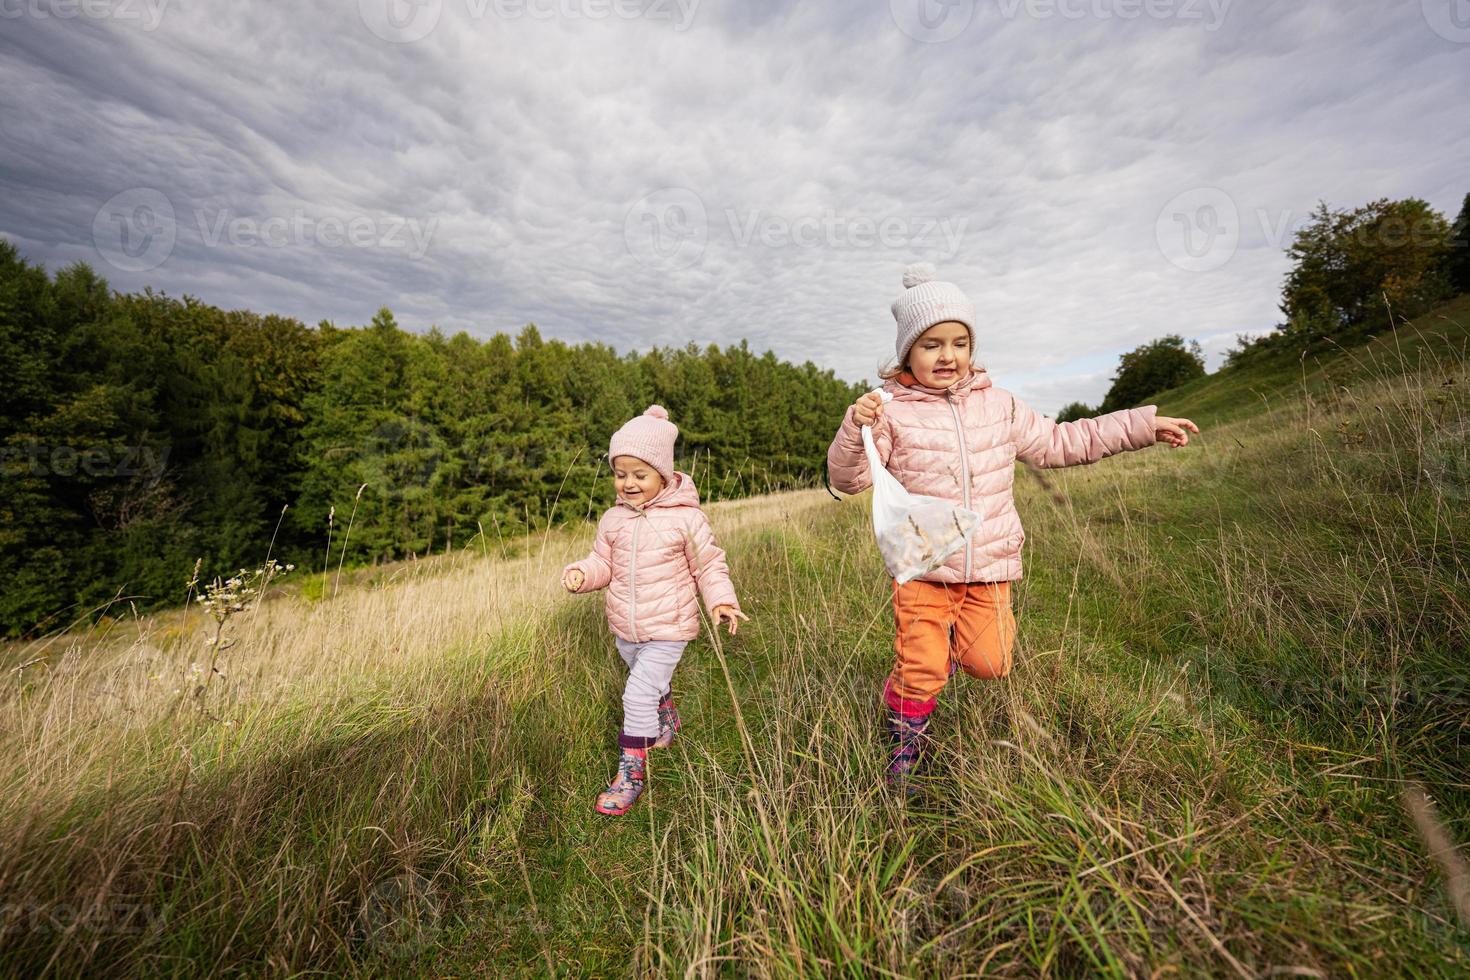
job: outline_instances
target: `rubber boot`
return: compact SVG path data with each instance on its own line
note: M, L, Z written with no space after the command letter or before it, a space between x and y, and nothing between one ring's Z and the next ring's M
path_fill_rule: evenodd
M609 785L598 795L595 808L598 813L615 816L624 814L632 807L643 791L646 775L646 750L622 749L617 774Z
M650 747L665 748L671 744L680 727L680 722L677 710L674 704L671 690L664 694L658 706L659 735Z
M885 707L885 719L891 747L889 761L884 775L889 784L910 794L916 791L913 779L921 769L926 749L929 715L919 716L906 716L891 707Z

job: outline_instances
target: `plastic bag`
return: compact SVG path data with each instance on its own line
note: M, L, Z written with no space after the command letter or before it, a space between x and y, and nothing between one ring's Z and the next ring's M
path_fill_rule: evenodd
M938 498L911 494L885 468L873 442L870 425L860 429L873 482L873 522L879 550L891 575L901 585L942 565L948 557L965 546L982 522L981 516L973 511ZM885 404L892 398L891 392L882 391L881 395Z

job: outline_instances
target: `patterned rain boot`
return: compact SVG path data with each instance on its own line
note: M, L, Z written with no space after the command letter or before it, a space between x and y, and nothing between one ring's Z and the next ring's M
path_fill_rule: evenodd
M595 808L598 813L609 815L624 815L643 792L646 770L646 750L622 749L617 774L609 785L598 795Z
M658 708L659 735L650 747L665 748L671 744L680 727L680 722L677 710L674 704L671 691L665 693L659 703Z
M925 752L929 719L928 715L918 717L906 716L891 708L885 708L886 726L892 746L885 776L890 786L901 789L910 795L917 792L912 780L920 770Z

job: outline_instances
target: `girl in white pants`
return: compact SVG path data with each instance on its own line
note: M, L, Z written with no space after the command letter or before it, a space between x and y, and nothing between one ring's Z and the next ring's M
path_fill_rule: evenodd
M679 724L669 684L686 643L700 633L698 595L702 595L712 620L736 632L738 620L748 618L739 608L722 548L718 547L690 476L673 469L673 448L679 431L656 404L613 434L609 449L618 501L601 517L591 555L564 568L562 582L568 590L578 593L606 589L605 609L620 652L630 671L623 695L624 714L617 775L598 797L596 810L613 816L627 812L643 791L647 749L669 745Z

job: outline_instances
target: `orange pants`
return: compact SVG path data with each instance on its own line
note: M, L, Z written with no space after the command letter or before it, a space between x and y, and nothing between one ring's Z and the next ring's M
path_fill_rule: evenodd
M933 707L935 697L948 681L951 660L972 676L987 679L1003 677L1010 671L1017 624L1011 608L1010 582L936 583L917 580L893 587L896 663L884 687L887 704L906 715L926 715Z

